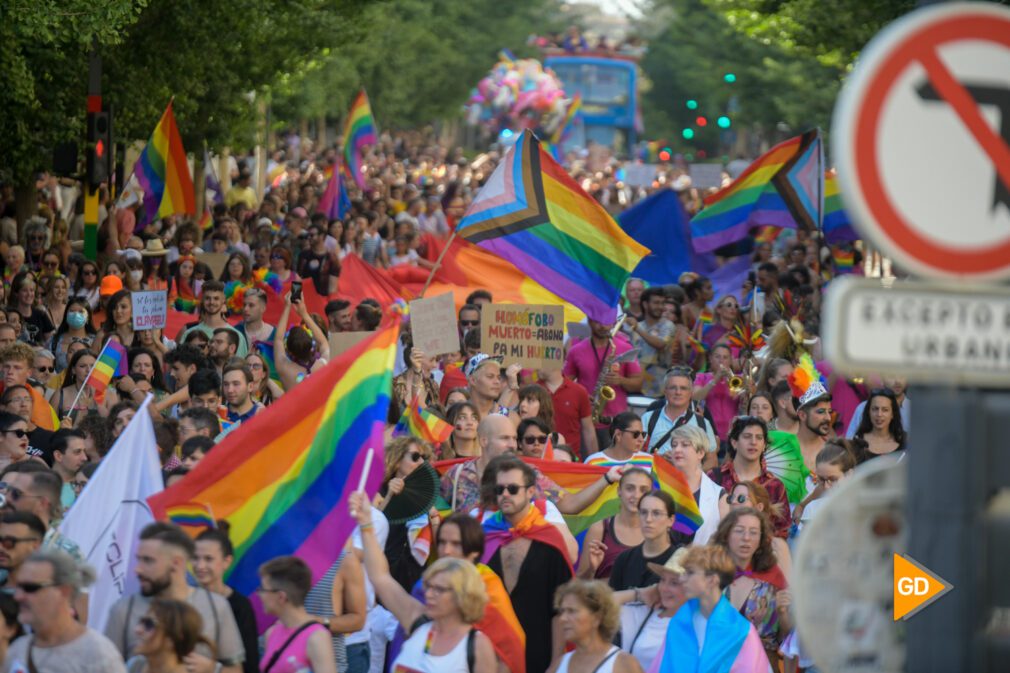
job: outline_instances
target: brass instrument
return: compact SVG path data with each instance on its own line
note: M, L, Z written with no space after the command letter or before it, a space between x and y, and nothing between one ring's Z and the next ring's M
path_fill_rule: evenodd
M737 374L733 374L728 380L728 385L731 395L736 396L743 392L744 388L744 382L743 377Z
M605 384L605 380L614 363L618 361L614 339L624 322L626 316L622 316L611 329L608 345L608 355L603 362L591 397L592 407L592 420L594 424L609 423L609 419L602 416L603 409L607 403L616 397L616 392L612 387Z

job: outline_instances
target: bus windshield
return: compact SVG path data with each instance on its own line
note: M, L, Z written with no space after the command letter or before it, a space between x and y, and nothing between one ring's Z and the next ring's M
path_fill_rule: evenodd
M585 63L556 63L551 66L564 84L566 93L570 95L577 93L582 94L583 104L608 105L627 105L630 87L630 71L623 65L604 65Z

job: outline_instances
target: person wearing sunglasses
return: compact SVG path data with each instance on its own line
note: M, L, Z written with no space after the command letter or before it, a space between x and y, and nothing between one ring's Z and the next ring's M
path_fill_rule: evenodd
M395 437L386 445L384 455L384 479L379 491L378 509L385 510L391 500L400 496L411 497L411 493L404 493L408 486L407 478L426 461L430 459L431 451L429 445L412 436ZM411 553L411 539L407 531L419 525L421 527L428 524L428 512L423 512L412 521L396 523L391 523L385 549L394 578L405 588L411 587L420 576L423 569Z
M0 411L0 470L10 465L24 461L39 460L29 454L30 444L28 422L19 414L12 413L8 411ZM9 395L15 395L19 392L25 393L17 389L12 392L8 391Z
M187 579L188 568L195 555L195 542L180 527L168 523L156 522L148 525L141 530L137 547L135 573L139 582L140 593L123 596L111 606L104 632L125 659L136 654L140 639L137 634L137 625L142 617L147 614L152 600L157 598L184 601L199 612L203 623L202 632L214 649L200 645L184 659L189 670L214 671L218 662L223 673L241 673L245 651L235 619L226 598L207 589L190 587Z
M164 599L153 599L147 612L138 622L135 630L138 641L136 655L127 662L127 673L175 673L188 670L185 664L185 658L196 649L197 644L209 645L202 634L202 620L199 613L191 606L183 601Z
M10 646L6 661L10 671L35 671L39 673L84 673L88 671L102 671L106 673L126 673L123 658L106 636L86 626L85 620L78 621L74 613L76 597L95 580L95 570L89 566L78 562L60 550L40 550L30 555L19 571L14 597L19 606L19 618L23 625L31 630L31 634L20 637Z
M551 431L549 426L542 420L536 416L522 420L519 424L517 431L519 442L519 451L521 455L532 458L541 459L545 457L545 449L550 440Z
M19 570L30 555L39 549L46 532L45 524L36 516L28 512L6 511L0 517L0 574L3 578L1 586L9 592L16 587Z
M611 442L608 448L587 457L585 463L590 465L610 467L617 466L633 466L651 470L652 466L652 455L642 451L646 442L645 432L640 418L633 412L628 411L619 414L613 418L610 426Z
M458 311L458 319L459 333L462 340L466 333L474 329L479 329L481 315L481 311L479 306L471 304L466 304Z
M73 292L74 297L84 300L87 304L89 309L93 311L98 307L100 300L100 278L98 265L91 261L86 261L81 264L79 281L75 285Z

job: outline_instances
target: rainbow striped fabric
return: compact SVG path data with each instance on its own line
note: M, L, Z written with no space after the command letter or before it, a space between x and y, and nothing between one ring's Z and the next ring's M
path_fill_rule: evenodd
M86 382L94 391L95 400L99 402L104 401L106 390L112 378L127 375L127 351L118 341L109 339L103 348Z
M403 414L396 425L393 432L394 436L411 435L419 438L431 444L438 444L447 441L454 427L426 408L421 408L416 396L410 403L406 405Z
M209 207L205 207L203 212L198 222L198 226L202 231L207 232L212 228L214 223L212 213Z
M332 170L323 194L317 206L317 212L325 214L331 220L342 219L351 206L348 195L339 171Z
M822 222L823 202L823 148L818 131L814 130L780 143L760 157L730 184L705 199L705 208L692 218L691 231L695 252L709 252L725 245L741 240L752 227L771 226L812 230L819 229Z
M167 509L166 514L169 521L179 526L188 534L194 538L208 528L216 528L216 522L209 506L199 503L181 503Z
M595 320L609 324L614 321L625 281L649 250L627 235L602 206L589 196L540 145L532 133L524 130L480 192L455 230L461 237L482 247L507 261L530 278L565 301L570 302Z
M665 460L653 460L650 454L647 460L642 459L626 464L652 471L655 486L667 492L675 499L678 508L673 529L692 535L703 523L698 506L682 473ZM530 458L522 458L567 491L572 493L577 492L593 483L609 470L609 466L537 460ZM617 492L619 485L615 483L606 487L593 503L576 515L565 515L565 519L572 533L576 535L586 529L595 522L617 514L620 504Z
M343 138L344 158L345 158L344 169L360 188L364 189L366 185L361 169L363 149L367 145L375 145L377 141L377 133L368 98L363 88L356 98L349 111Z
M851 273L854 266L855 256L854 250L850 249L843 249L838 246L831 246L831 251L836 273Z
M824 207L823 232L825 240L828 244L841 242L859 240L859 234L855 231L843 205L836 174L832 170L825 174L824 187Z
M217 519L228 520L236 557L225 579L234 589L252 597L259 582L257 567L266 560L281 555L297 555L309 565L317 581L336 560L354 526L346 506L347 496L357 487L369 447L375 451L366 480L366 491L375 493L382 479L384 421L387 416L399 323L386 323L374 335L342 354L222 440L187 477L148 500L155 518L165 520L170 509L186 503L199 503L211 507Z
M145 219L138 218L137 229L141 229L148 223L173 214L183 214L196 215L194 187L180 133L177 127L170 101L134 167L134 174L144 192Z

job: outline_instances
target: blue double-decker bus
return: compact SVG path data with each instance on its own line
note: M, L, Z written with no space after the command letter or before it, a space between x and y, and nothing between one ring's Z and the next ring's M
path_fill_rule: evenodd
M636 58L617 54L573 53L551 50L545 53L544 65L554 71L563 85L567 96L573 96L577 93L582 95L581 122L573 128L565 142L565 147L586 147L589 141L612 148L615 155L626 155L637 141L639 123Z

